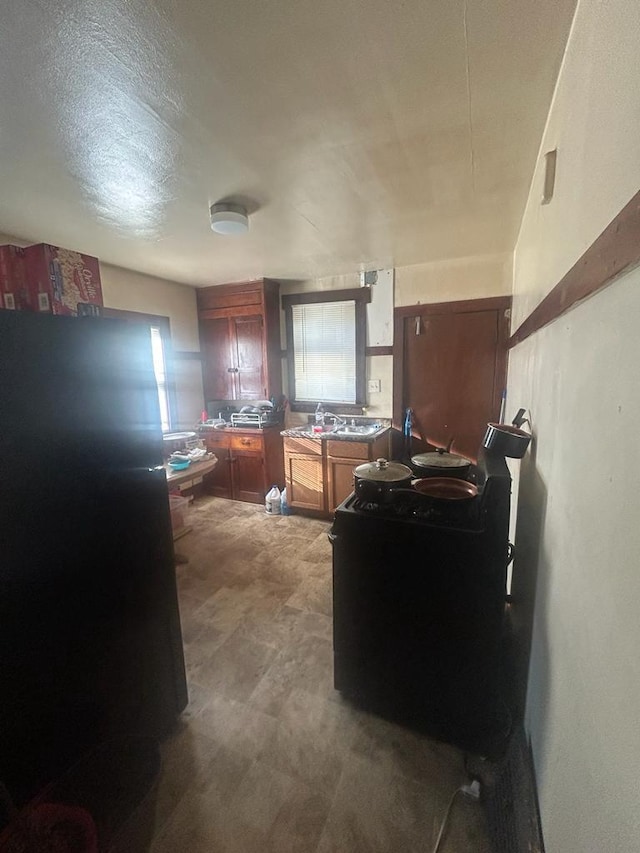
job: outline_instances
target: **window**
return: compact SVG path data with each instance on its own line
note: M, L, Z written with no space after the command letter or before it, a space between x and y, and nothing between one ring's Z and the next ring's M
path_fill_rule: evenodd
M283 296L287 330L289 373L289 393L292 410L307 411L319 402L330 404L332 408L344 411L356 410L364 404L365 376L365 305L371 299L368 287L346 291L331 291Z
M150 328L153 364L158 391L162 431L168 431L170 428L169 395L164 347L160 328L152 326Z
M102 311L102 316L143 324L149 328L152 353L153 367L158 390L161 425L163 431L171 430L172 416L175 411L175 388L172 380L171 365L171 343L169 318L158 315L154 315L104 307Z

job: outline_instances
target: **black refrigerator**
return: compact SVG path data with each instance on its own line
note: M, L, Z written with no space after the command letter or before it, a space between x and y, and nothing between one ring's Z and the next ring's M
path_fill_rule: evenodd
M187 701L166 478L162 467L162 440L159 409L148 328L123 321L89 317L61 317L0 310L0 777L17 803L22 803L93 747L125 735L142 734L160 738L169 730Z

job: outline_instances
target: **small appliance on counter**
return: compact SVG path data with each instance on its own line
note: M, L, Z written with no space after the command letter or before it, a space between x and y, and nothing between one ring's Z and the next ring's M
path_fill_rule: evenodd
M259 400L242 405L238 408L213 402L207 405L207 413L215 412L215 416L208 418L197 426L201 427L223 429L228 426L261 429L265 427L283 424L284 420L284 403L280 404L270 400Z

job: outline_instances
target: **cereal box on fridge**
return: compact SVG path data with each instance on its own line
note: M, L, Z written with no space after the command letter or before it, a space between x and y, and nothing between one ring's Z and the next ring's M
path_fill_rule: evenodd
M36 244L25 249L28 282L34 304L35 310L48 313L74 315L78 313L78 303L86 303L103 306L103 302L98 259L78 252L46 244Z
M30 299L31 295L27 287L27 283L25 263L25 253L23 249L13 244L0 245L0 308L12 310L22 310L31 308Z

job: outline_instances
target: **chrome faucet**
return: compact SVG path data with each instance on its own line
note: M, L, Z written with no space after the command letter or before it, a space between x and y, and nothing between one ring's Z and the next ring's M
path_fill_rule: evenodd
M325 418L332 419L334 428L336 428L339 426L343 426L346 424L346 420L330 412L325 412Z

